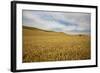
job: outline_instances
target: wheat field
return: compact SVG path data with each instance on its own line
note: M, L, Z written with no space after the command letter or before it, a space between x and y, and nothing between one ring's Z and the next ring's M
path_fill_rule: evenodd
M42 30L30 27L26 27L25 26L21 27L23 28L23 54L22 52L23 56L23 61L24 63L29 62L40 62L53 61L57 61L72 60L86 60L91 58L90 40L90 36L88 35L68 35L61 32L57 32L47 31Z

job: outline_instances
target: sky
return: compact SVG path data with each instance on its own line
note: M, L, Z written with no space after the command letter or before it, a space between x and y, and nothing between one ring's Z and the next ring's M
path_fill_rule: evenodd
M90 34L91 22L91 15L90 13L86 13L72 12L60 12L56 11L58 12L50 11L44 11L28 10L23 10L22 13L22 25L25 26L32 27L48 31L61 32L63 32L67 34Z

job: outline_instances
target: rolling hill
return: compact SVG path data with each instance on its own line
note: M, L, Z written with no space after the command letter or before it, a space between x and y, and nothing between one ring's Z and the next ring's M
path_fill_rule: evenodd
M52 61L56 61L71 60L86 60L91 58L91 54L90 43L91 45L90 36L88 35L69 35L62 32L44 31L46 30L37 29L37 28L23 26L22 29L23 27L23 61L24 63L29 62L39 62Z

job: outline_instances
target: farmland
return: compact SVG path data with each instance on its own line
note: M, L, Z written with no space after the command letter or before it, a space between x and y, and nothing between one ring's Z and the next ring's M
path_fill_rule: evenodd
M57 32L47 31L41 30L36 28L23 26L22 29L23 27L23 41L22 39L23 43L23 61L24 63L29 62L40 62L53 61L57 61L72 60L86 60L91 58L91 50L90 43L91 45L90 36L88 35L72 35L66 34L62 32Z

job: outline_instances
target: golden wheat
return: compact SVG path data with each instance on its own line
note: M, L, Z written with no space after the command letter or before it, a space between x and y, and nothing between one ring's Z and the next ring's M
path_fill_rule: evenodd
M90 36L84 35L79 36L77 35L67 35L63 33L53 32L47 32L42 30L36 29L32 28L34 29L31 29L23 27L23 62L37 62L52 61L56 61L71 60L84 60L89 59L91 58L90 47Z

